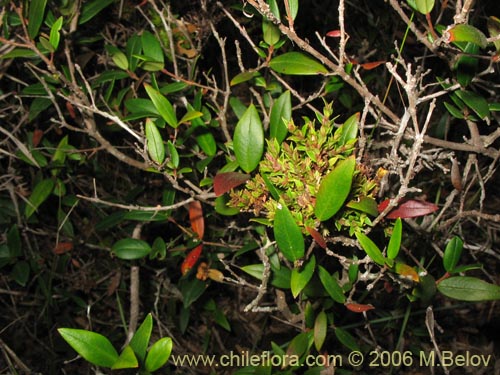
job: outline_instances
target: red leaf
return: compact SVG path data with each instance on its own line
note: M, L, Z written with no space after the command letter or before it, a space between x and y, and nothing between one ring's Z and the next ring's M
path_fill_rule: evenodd
M366 70L371 70L385 63L385 61L377 61L373 62L369 62L361 64L361 67Z
M199 258L201 254L202 250L202 244L201 244L196 247L190 251L184 260L181 266L181 271L182 275L184 275L195 265Z
M364 304L350 303L346 303L345 305L348 310L358 313L360 313L374 309L376 308L373 305L369 304Z
M423 216L431 213L436 211L439 207L436 205L428 202L416 200L407 200L389 213L386 218L390 219L405 218L413 218ZM388 198L378 205L378 209L379 213L384 211L388 205L390 201Z
M69 115L73 120L77 118L75 110L73 106L70 102L66 102L66 109L68 110L69 114Z
M56 255L60 255L70 251L73 249L73 243L71 242L59 242L56 246L53 251Z
M327 245L325 240L321 234L313 228L309 227L306 227L306 229L310 235L311 235L318 245L324 249L327 249Z
M43 131L39 129L35 129L33 133L32 139L33 147L37 147L39 144L44 134L44 132Z
M215 196L219 196L244 183L250 178L250 175L236 172L227 172L225 173L220 173L215 176L213 181Z
M189 203L189 215L191 226L193 230L198 236L200 240L203 238L204 232L204 220L202 208L200 201L194 201Z
M339 30L332 30L328 32L327 31L326 36L331 37L340 37L341 35L341 31Z

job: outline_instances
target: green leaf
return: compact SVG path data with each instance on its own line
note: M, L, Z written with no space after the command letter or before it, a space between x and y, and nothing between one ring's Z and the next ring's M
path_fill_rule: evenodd
M146 317L143 322L137 330L131 340L129 344L141 362L144 361L149 343L153 325L153 320L150 312Z
M480 95L470 91L460 90L462 91L456 91L455 94L470 108L481 118L479 119L484 119L489 116L489 108L488 103L484 97Z
M318 352L320 352L326 338L327 330L327 317L326 313L322 310L318 315L315 320L314 327L314 341L315 347Z
M464 301L473 302L496 300L500 300L500 286L488 283L478 278L465 276L455 276L457 277L452 277L442 280L437 286L438 290L444 295L451 298Z
M119 356L119 357L112 367L112 370L122 369L137 368L139 367L139 364L137 358L132 349L128 344L123 350Z
M457 265L462 253L463 246L463 242L458 236L454 236L448 243L445 249L443 256L443 265L446 271L450 273L454 272L455 268Z
M26 286L27 283L29 279L30 271L30 266L28 262L24 261L17 261L14 266L10 274L10 277L18 284L23 287Z
M444 105L450 114L454 117L458 119L464 119L465 117L461 110L452 104L448 103L449 102L444 102Z
M105 8L113 3L116 0L95 0L91 1L85 1L82 7L80 17L78 21L79 25L81 25L91 20L92 19Z
M266 186L274 200L279 201L280 199L280 193L278 190L272 183L267 175L268 174L262 173L261 176Z
M477 45L482 48L486 48L487 44L487 39L485 35L481 31L474 27L470 25L464 24L459 24L451 27L446 30L444 34L447 42L449 43L454 42L469 42Z
M47 1L48 0L32 0L29 2L28 19L29 20L28 27L28 33L29 37L33 40L38 34L40 28L43 22Z
M243 271L259 280L262 280L263 276L264 269L264 265L262 264L252 264L250 265L242 266L241 269Z
M275 101L271 109L270 116L270 137L275 138L280 144L285 139L288 132L287 124L291 120L292 114L292 109L291 96L290 91L287 90Z
M304 239L300 228L295 221L291 213L285 204L282 200L277 205L275 213L274 224L274 236L278 246L282 253L288 260L293 262L304 257L305 249Z
M277 0L268 0L268 3L271 11L274 16L279 20L280 18L280 12L279 7L277 3Z
M352 335L344 329L336 327L338 328L335 328L335 335L340 342L345 346L351 350L354 351L359 351L360 349L356 341Z
M307 262L300 272L299 269L295 268L292 270L290 284L293 297L296 298L305 287L308 283L312 277L315 269L316 263L315 257L313 256Z
M416 10L425 15L431 12L435 4L435 0L415 0L415 6Z
M153 372L165 365L169 358L173 347L173 343L171 338L166 337L162 338L153 344L148 353L146 358L145 365L146 371Z
M130 260L143 258L149 254L151 250L151 248L148 243L142 240L130 238L126 238L118 241L113 245L111 250L118 258L126 260Z
M281 34L279 29L278 26L267 20L263 19L262 23L263 37L264 42L268 44L269 45L275 45L280 39Z
M494 16L490 16L487 21L487 26L490 37L493 38L497 37L500 33L500 19ZM500 50L500 40L497 40L493 42L498 53Z
M176 148L174 144L169 140L168 142L167 140L167 147L171 163L174 168L178 168L180 160L179 155Z
M293 338L287 348L286 354L284 358L284 362L283 366L287 366L289 363L291 357L300 357L308 350L309 344L309 336L308 332L302 332Z
M166 97L165 97L158 91L148 84L144 84L146 91L148 95L152 101L156 109L163 119L173 128L177 128L178 124L176 115L173 107Z
M146 121L145 131L147 146L148 153L152 160L158 164L162 164L165 158L165 146L162 138L160 133L158 129L152 120L148 118Z
M52 106L52 102L50 99L43 97L36 97L32 102L29 109L29 116L27 120L32 121L39 116L41 112L42 112L46 109Z
M66 328L61 328L57 330L63 338L79 355L92 364L103 367L111 368L118 359L118 354L115 349L107 338L100 334L85 330Z
M106 50L110 55L115 65L119 68L123 70L127 70L129 67L129 62L127 56L120 50L116 47L108 45L105 48Z
M288 0L290 12L290 16L291 16L294 21L298 13L299 4L299 0Z
M192 120L203 116L203 114L202 112L191 109L186 112L186 113L181 119L179 122L179 124L186 123L190 122Z
M253 104L251 104L238 122L235 129L233 140L233 146L236 158L241 168L248 174L256 168L262 156L264 148L264 133L262 124L257 110Z
M228 203L230 199L228 194L225 194L220 196L215 199L215 210L218 214L226 216L232 216L237 214L241 211L239 209L234 207L228 206Z
M256 71L247 71L240 73L231 79L230 83L231 87L239 84L250 80L259 75L260 75L260 73Z
M205 153L208 156L214 156L217 151L217 145L214 137L212 133L208 129L203 127L199 127L196 131L196 141L197 143Z
M355 140L357 137L360 114L361 113L357 112L346 120L345 122L339 130L341 130L341 136L339 141L340 145L346 145L350 141Z
M339 303L345 304L346 298L342 289L339 285L337 281L326 269L321 266L318 266L318 273L320 280L326 291L331 298L335 301Z
M50 40L50 43L54 49L55 51L58 48L60 40L60 31L62 27L63 23L63 18L61 15L54 23L51 28L50 37L49 42Z
M364 212L374 217L378 215L378 205L375 199L370 197L363 197L356 201L354 201L354 200L347 203L346 206L353 209L363 212Z
M22 246L21 239L18 226L17 225L13 225L7 233L7 244L9 251L9 257L16 257L22 255Z
M27 220L49 196L53 190L55 185L54 180L50 179L44 179L37 184L33 190L31 195L28 200L25 210L25 216Z
M352 182L355 165L355 157L353 156L339 162L337 166L325 177L321 183L316 197L316 201L314 211L317 217L320 221L324 221L335 215L340 209L348 196L351 189Z
M381 266L385 266L386 260L382 253L376 244L368 237L362 233L355 233L356 236L363 249L367 254L373 261Z
M402 223L401 218L397 218L396 222L395 222L390 240L387 249L387 257L390 259L395 259L397 256L400 250L401 241L402 235Z
M163 50L159 41L152 33L148 31L143 31L141 38L141 42L144 55L151 59L152 63L153 62L159 63L160 69L156 70L160 70L163 68L164 58Z
M288 52L272 59L269 63L270 68L276 72L279 73L291 75L310 75L325 74L329 72L323 65L316 60L300 52Z

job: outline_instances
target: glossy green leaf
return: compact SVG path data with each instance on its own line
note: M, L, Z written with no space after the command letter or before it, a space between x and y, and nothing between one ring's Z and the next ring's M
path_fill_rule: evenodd
M486 48L487 44L487 39L485 35L479 30L473 26L465 24L457 24L446 30L444 35L448 35L446 40L448 43L453 42L468 42L476 44L482 48Z
M278 246L282 253L288 260L293 262L304 257L305 248L304 239L300 228L295 221L287 206L282 201L277 204L274 221L274 236Z
M300 357L308 350L309 344L309 337L308 332L302 332L293 338L287 348L285 357L284 358L284 367L286 367L291 357Z
M337 281L326 269L321 266L318 266L318 273L320 280L326 291L331 298L335 301L339 303L345 304L346 298L342 289L339 285Z
M271 109L269 127L270 125L270 137L275 138L280 144L285 139L288 132L287 124L291 120L292 114L292 109L291 96L290 91L287 90L275 101Z
M193 110L188 110L184 116L183 116L179 122L179 124L188 123L192 120L199 118L203 116L203 113L199 111Z
M466 276L455 276L457 277L452 277L442 280L437 286L438 290L444 295L451 298L463 301L474 302L497 300L500 300L500 286L488 283L478 278Z
M225 195L218 196L215 200L215 210L218 214L226 216L230 216L237 215L240 211L239 209L234 207L228 206L229 199L229 195L227 194L223 194Z
M322 180L316 197L316 201L314 211L317 218L321 221L327 220L336 214L340 209L348 196L351 189L353 175L355 168L355 157L353 156L339 162L337 166Z
M49 38L50 43L54 49L55 51L58 48L60 40L60 31L62 27L63 23L63 18L61 15L54 23L51 28L50 35L50 40Z
M25 212L25 216L27 220L49 196L52 192L54 188L55 184L54 180L50 179L44 179L37 184L34 188L30 196L26 205Z
M207 156L214 156L217 151L217 145L214 137L212 133L208 128L200 127L196 129L196 142L201 148Z
M363 197L358 200L354 201L354 200L347 203L346 206L353 209L363 212L364 212L372 216L376 216L379 214L378 209L378 205L375 199L370 197Z
M28 34L31 39L33 39L37 36L44 19L47 0L32 0L29 2L28 17L29 22L28 25Z
M444 105L445 107L452 116L458 119L464 119L465 117L461 110L452 104L448 103L449 102L444 102Z
M177 150L174 144L169 140L168 142L167 140L167 148L171 163L174 168L178 168L180 162L180 158Z
M133 72L135 71L139 63L139 59L135 56L141 53L142 47L142 39L140 35L134 34L128 38L127 43L125 49L128 57L129 69Z
M147 149L148 153L152 160L158 164L162 164L165 158L166 153L164 144L160 133L158 129L152 120L148 118L146 121L145 130L146 139L147 143Z
M494 16L490 16L487 20L487 27L489 34L491 38L494 38L500 35L500 19ZM500 40L496 40L493 42L498 53L500 50Z
M159 41L155 35L148 31L144 31L141 36L141 40L142 48L144 55L151 59L151 61L160 63L161 68L156 70L160 70L163 68L164 58L163 50Z
M269 63L270 68L276 72L279 73L291 75L310 75L325 74L329 72L323 65L316 60L300 52L288 52L272 59Z
M280 18L280 12L277 0L268 0L267 2L272 13L279 21Z
M130 238L126 238L118 241L113 245L111 250L113 254L117 257L121 259L128 260L139 259L143 258L148 255L151 251L150 245L146 242L142 240Z
M118 359L118 354L109 340L104 336L100 334L86 330L66 328L60 328L58 331L65 341L81 356L86 360L94 365L111 368Z
M264 42L268 44L269 45L275 45L280 39L281 34L279 29L278 26L267 20L263 19L262 24L263 38Z
M127 70L129 67L129 62L127 56L120 50L116 47L108 45L106 48L107 51L110 55L114 63L119 68L123 70Z
M236 158L241 168L247 173L252 172L258 165L263 153L264 147L264 133L262 124L257 110L253 104L251 104L238 122L235 129L233 140L233 146Z
M176 114L174 109L172 105L166 97L165 97L158 91L148 84L145 84L144 86L148 95L152 101L156 109L161 116L166 122L168 124L172 127L176 129L178 125Z
M318 352L320 352L326 338L327 330L328 326L327 317L326 313L322 310L318 315L315 320L314 327L314 341L315 347Z
M392 235L391 236L387 249L387 257L390 259L395 259L399 253L400 249L401 242L402 236L402 223L401 218L397 218L397 219L393 227Z
M313 275L315 269L316 263L315 257L313 256L306 262L301 271L297 268L292 269L291 276L290 285L292 294L295 299L305 287L311 279Z
M29 109L29 118L28 116L29 121L32 121L40 115L43 111L52 106L52 104L53 104L51 100L45 97L36 97L32 102Z
M105 8L113 3L116 0L95 0L91 1L85 1L82 6L81 13L78 22L81 25L91 20Z
M418 11L423 14L427 14L431 12L435 4L435 0L415 0L415 7L417 10Z
M341 130L341 135L339 141L340 145L346 145L348 142L356 139L358 134L358 127L360 115L359 111L346 120L345 122L339 130Z
M445 249L443 256L443 266L447 272L452 273L457 265L462 253L463 246L463 242L458 236L454 236L448 243Z
M269 179L269 177L264 173L262 173L261 176L266 186L274 200L279 201L280 199L280 194L279 190L275 187Z
M170 356L173 346L173 342L171 338L165 337L157 341L150 349L147 355L145 363L145 367L147 371L152 372L157 370L166 364Z
M136 368L140 367L136 356L134 352L131 347L127 345L120 354L119 357L112 367L112 370L125 369Z
M264 269L264 265L260 263L261 264L254 264L243 266L242 265L241 270L254 277L258 279L258 280L262 280L263 276Z
M351 350L354 351L359 351L360 349L356 341L352 335L344 329L338 327L336 328L335 329L335 335L340 342L345 346Z
M288 0L290 12L290 16L291 16L294 21L298 13L299 4L299 0Z
M484 97L471 91L460 90L455 92L456 95L470 108L478 115L480 119L484 119L489 116L489 108L488 103Z
M153 324L153 320L150 312L146 317L143 322L137 330L131 340L129 344L132 349L137 356L141 361L144 361L149 343L151 335Z
M259 75L260 75L260 73L255 71L246 71L241 73L240 73L235 76L231 79L230 83L231 87L239 84L250 80Z
M464 49L464 54L458 56L458 58L453 68L457 71L457 79L461 86L465 87L469 85L477 74L479 65L479 59L475 56L480 55L480 47L472 43L467 43Z
M385 266L386 260L382 253L376 244L368 237L362 233L355 233L356 237L361 245L362 248L373 261L381 266Z

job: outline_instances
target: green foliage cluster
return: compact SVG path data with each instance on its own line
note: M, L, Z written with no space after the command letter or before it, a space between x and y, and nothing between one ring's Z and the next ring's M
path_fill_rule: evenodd
M324 13L300 0L252 0L231 4L190 1L186 5L149 0L132 7L128 1L92 0L84 2L33 0L4 2L0 14L0 119L0 170L0 258L2 303L10 308L1 321L12 338L32 324L45 343L33 349L35 357L51 356L41 371L56 373L62 365L77 373L66 360L76 352L93 366L114 370L178 373L171 355L222 352L221 346L248 347L288 359L278 367L270 363L227 370L237 374L318 374L328 370L326 363L305 370L307 356L334 351L343 354L404 347L415 352L443 342L431 328L429 310L446 311L456 308L447 298L469 303L500 300L500 289L492 277L496 227L483 228L481 224L498 222L494 204L488 205L498 160L498 115L500 101L493 72L498 69L500 21L483 10L487 33L468 9L441 8L430 0L389 1L390 11L340 2L347 7L346 14L320 28ZM9 372L27 372L21 345L8 341L13 348L5 351ZM298 34L312 25L316 25L320 44ZM367 25L343 23L358 13L366 12ZM477 242L493 248L488 253L473 252ZM404 35L396 51L392 35ZM126 342L121 351L115 350L114 342ZM369 38L362 41L353 26ZM324 31L338 22L341 29ZM410 30L415 38L407 48ZM35 372L33 358L25 358ZM304 26L302 15L312 19ZM379 41L370 33L380 31ZM139 317L146 317L135 331ZM153 331L153 315L159 324Z

